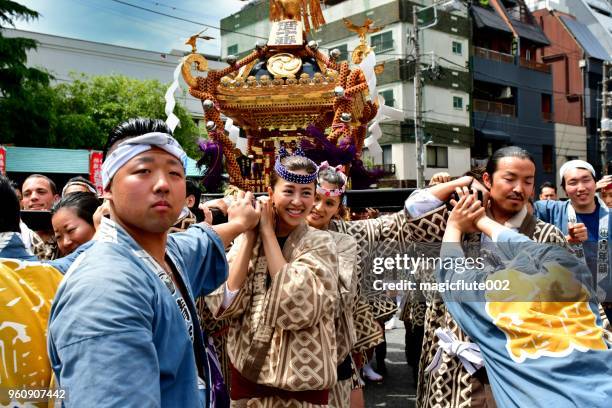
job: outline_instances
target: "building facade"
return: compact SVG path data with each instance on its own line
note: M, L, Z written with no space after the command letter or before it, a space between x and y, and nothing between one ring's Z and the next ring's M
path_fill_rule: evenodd
M612 60L612 4L605 0L550 0L542 1L528 0L529 7L539 15L544 15L548 12L556 12L559 17L564 28L569 31L573 40L570 41L579 43L582 55L579 62L584 88L584 99L582 112L586 129L586 159L595 166L597 171L601 171L599 132L601 116L602 68L602 61ZM612 159L612 143L608 142L608 164ZM566 47L565 43L560 43L559 47Z
M507 145L516 145L524 148L531 153L536 160L536 183L555 181L556 163L555 125L553 121L553 84L550 66L537 61L537 51L551 44L522 0L491 0L473 5L470 9L473 25L473 71L474 79L473 102L473 120L475 135L475 142L472 153L477 162L482 163L494 150Z
M342 18L347 18L356 25L362 25L367 18L374 21L373 27L384 27L379 32L367 34L368 45L374 47L378 63L384 63L384 71L376 77L379 95L383 96L386 104L403 111L406 118L403 122L393 122L382 124L383 136L379 142L383 149L382 157L375 158L376 163L394 166L396 179L403 181L399 185L412 186L416 177L416 156L414 140L414 64L413 46L410 40L413 6L422 7L432 5L430 1L371 0L345 0L341 1L327 1L323 11L327 24L310 34L309 39L317 40L321 49L328 50L337 49L341 51L341 60L350 60L352 51L360 44L358 36L346 28ZM438 21L433 27L423 30L419 30L422 78L422 103L420 113L424 121L423 133L427 145L425 155L425 178L429 179L436 172L445 171L455 175L461 174L470 169L470 146L473 140L470 112L470 96L472 79L469 67L470 43L470 26L467 16L467 8L451 13L438 11ZM270 26L268 19L269 1L252 2L239 12L224 18L221 22L222 58L231 55L244 56L254 48L256 41L266 41ZM426 12L418 17L424 19L428 17Z
M554 100L555 109L554 114L558 166L571 159L578 158L589 161L594 164L598 162L597 153L598 127L601 110L598 101L600 84L602 80L602 63L609 58L606 50L586 26L568 14L553 10L542 9L534 11L534 16L539 20L540 24L552 44L542 49L539 59L551 66L553 74Z

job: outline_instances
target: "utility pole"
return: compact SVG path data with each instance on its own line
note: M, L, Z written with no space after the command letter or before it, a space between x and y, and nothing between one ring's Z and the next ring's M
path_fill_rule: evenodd
M424 11L428 9L433 9L433 21L427 22L420 28L424 30L434 26L438 23L437 8L439 6L445 11L449 12L458 9L461 4L461 0L450 0L444 1L434 0L431 5L421 8L417 5L413 5L413 33L411 37L414 44L414 61L415 65L414 80L414 122L415 138L416 164L417 175L416 173L417 188L424 188L425 148L423 141L422 108L421 56L420 54L418 14L419 10Z
M421 75L420 52L419 39L418 16L417 18L418 7L413 4L413 34L412 38L414 43L414 61L415 65L414 80L414 114L416 162L416 171L417 169L416 180L417 188L424 188L424 151L422 129L422 123L421 108L422 102Z
M611 65L608 61L604 61L603 65L602 92L601 122L600 125L600 160L602 167L602 174L607 176L607 134L612 128L608 114L608 108L612 103L612 98L610 98L608 90L608 82L610 81Z

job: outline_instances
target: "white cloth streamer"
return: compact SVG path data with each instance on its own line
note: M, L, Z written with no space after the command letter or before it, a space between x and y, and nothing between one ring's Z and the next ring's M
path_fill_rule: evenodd
M174 96L175 92L179 87L179 76L181 73L181 69L184 62L186 58L182 58L177 66L174 71L173 76L173 81L170 86L167 90L164 98L166 102L165 109L165 113L167 117L166 123L170 129L174 132L175 128L180 124L180 120L173 112L176 105L175 97Z
M378 140L382 137L382 131L379 125L387 119L397 120L400 121L404 119L404 112L400 110L385 105L384 98L378 94L378 100L379 108L377 114L373 120L372 123L368 129L370 136L364 140L364 145L368 150L374 159L378 155L382 155L382 149L379 144Z
M470 375L472 375L480 368L484 366L484 363L479 346L475 343L459 341L457 337L447 328L437 328L435 333L439 340L438 345L439 347L431 363L425 369L426 373L438 370L442 363L442 354L443 352L452 357L458 357L459 359Z
M359 66L365 76L366 82L369 88L369 92L371 100L375 100L377 93L376 87L377 85L377 80L375 72L376 61L376 57L374 51L371 51L362 61Z
M240 138L240 128L234 125L233 119L228 118L225 123L224 130L228 132L228 136L235 146L237 148L243 153L241 154L247 155L247 138Z

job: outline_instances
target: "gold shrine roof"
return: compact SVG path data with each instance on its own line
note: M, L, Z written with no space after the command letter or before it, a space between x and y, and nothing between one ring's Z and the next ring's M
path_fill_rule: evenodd
M293 52L285 50L281 52L270 50L264 57L256 59L236 72L221 78L216 90L217 99L220 109L233 118L236 124L246 129L253 128L261 128L285 130L294 130L306 127L311 124L324 112L332 112L336 95L334 91L338 84L339 72L328 67L314 56L307 55L302 48ZM361 94L353 105L353 118L360 118L363 107L363 98Z

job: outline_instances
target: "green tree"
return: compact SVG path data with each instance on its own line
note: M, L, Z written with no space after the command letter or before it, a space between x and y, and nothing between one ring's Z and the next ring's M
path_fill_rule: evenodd
M27 138L31 137L38 138L48 137L50 106L43 100L38 99L41 93L48 93L49 75L44 71L26 66L27 58L27 51L36 48L36 42L31 39L17 37L13 38L3 36L3 29L14 26L13 21L17 19L30 20L38 17L38 13L18 3L8 0L0 0L0 143L16 143L19 135L23 135ZM19 134L14 129L20 129Z
M101 149L104 145L111 129L128 118L137 117L166 118L164 96L167 86L156 80L138 80L119 75L88 77L84 75L72 74L72 82L51 86L25 81L21 98L7 98L0 101L0 142L11 143L22 146L72 148ZM196 125L188 111L181 105L177 104L174 112L180 120L180 125L174 130L174 135L191 157L198 157L197 139L203 135Z
M22 87L25 81L33 81L37 83L47 84L49 80L49 75L45 72L35 68L30 68L26 66L27 58L26 51L37 48L35 40L20 37L12 38L5 37L2 33L2 29L9 27L14 27L13 20L18 19L29 20L38 18L38 13L18 3L8 0L0 0L0 97L9 97L22 94Z
M25 38L7 38L2 35L2 28L13 25L13 20L20 19L30 20L38 17L38 13L14 1L0 0L0 143L23 146L102 149L110 129L128 118L139 117L165 118L165 103L164 96L167 86L155 80L142 81L122 76L100 76L92 77L73 75L73 82L52 87L49 85L50 75L39 69L27 67L27 51L36 48L36 41ZM199 131L186 109L177 104L174 113L180 118L180 124L175 131L175 136L191 157L198 157L197 138L205 133Z
M166 118L164 95L168 86L156 80L139 80L120 75L88 77L84 75L72 75L72 83L64 83L55 87L57 94L52 130L55 145L69 148L101 148L106 140L109 131L115 126L128 118L139 117ZM201 133L187 110L177 103L174 112L180 120L180 125L175 130L174 135L191 157L198 157L197 140Z

